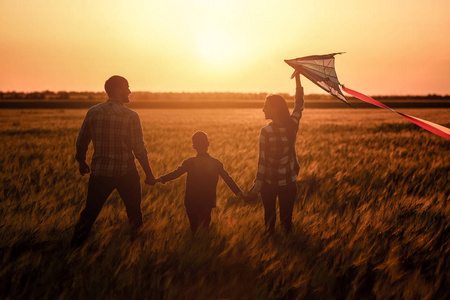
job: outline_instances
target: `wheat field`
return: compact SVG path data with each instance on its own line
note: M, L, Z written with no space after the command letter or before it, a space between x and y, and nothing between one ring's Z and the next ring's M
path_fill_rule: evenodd
M450 142L412 124L393 113L376 109L306 109L301 121L296 148L301 168L298 180L298 193L293 215L294 233L284 237L277 221L276 235L270 239L264 236L263 208L261 202L246 206L219 180L217 208L213 210L211 234L191 237L183 203L185 177L163 185L142 186L142 209L144 220L142 235L135 241L130 240L125 208L116 191L110 196L96 222L85 247L71 252L69 245L73 227L85 203L88 177L79 175L75 159L75 141L86 110L48 110L0 110L0 215L0 298L5 299L442 299L450 297L450 204ZM185 159L196 154L191 146L191 135L198 130L206 131L211 141L210 154L223 162L228 172L245 191L251 186L256 171L259 129L267 123L260 109L143 109L137 111L140 115L151 166L156 176L172 171ZM450 109L407 109L401 111L449 127ZM139 168L142 185L144 172Z

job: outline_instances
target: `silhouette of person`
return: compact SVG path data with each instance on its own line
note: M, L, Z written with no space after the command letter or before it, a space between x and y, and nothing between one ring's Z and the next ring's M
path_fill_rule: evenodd
M105 90L109 99L105 102L94 106L89 109L80 130L76 143L76 159L79 163L79 171L82 176L91 172L89 181L86 205L80 216L78 223L76 224L71 244L73 248L81 246L85 241L103 205L114 189L118 191L124 203L133 235L137 233L142 225L140 177L136 168L135 156L146 174L145 184L156 184L147 156L139 114L123 105L129 102L130 91L127 79L120 76L112 76L105 83ZM90 168L86 161L86 153L91 140L93 144L94 151Z
M267 234L273 234L276 220L276 202L277 196L279 201L280 219L283 228L286 233L290 233L292 229L292 213L297 191L296 180L299 170L299 166L295 149L296 137L300 121L304 107L304 94L299 75L296 76L296 86L295 105L292 114L290 114L285 99L278 95L267 95L263 110L266 119L273 120L269 124L262 128L259 137L259 154L258 167L254 184L245 197L246 201L254 201L260 192L265 212L264 216L266 229Z
M197 156L188 158L175 170L157 178L156 182L166 183L179 177L187 173L185 197L184 202L188 218L190 222L190 228L193 235L200 228L207 232L209 231L209 226L211 219L211 212L212 208L216 207L216 189L219 177L221 177L236 196L242 196L243 192L224 168L223 163L217 159L212 157L208 153L208 149L210 144L206 133L199 131L192 136L192 141L193 147L197 152Z

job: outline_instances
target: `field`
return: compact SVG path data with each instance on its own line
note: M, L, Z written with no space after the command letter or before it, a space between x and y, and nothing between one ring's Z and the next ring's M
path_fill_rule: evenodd
M144 224L142 236L131 242L124 206L116 192L109 198L96 222L86 245L80 250L70 251L69 244L74 225L85 202L88 178L79 176L74 156L76 137L87 109L19 110L0 110L0 262L0 299L310 299L444 299L450 297L450 183L450 141L425 131L393 113L376 109L305 109L297 141L297 153L301 168L298 180L298 193L293 215L294 233L286 238L277 224L277 234L272 238L264 238L263 209L261 204L243 205L220 180L218 190L218 206L212 214L212 234L191 239L183 204L184 177L164 185L142 187ZM222 160L226 168L245 191L251 186L256 171L259 129L267 123L260 109L139 109L151 166L157 176L178 167L182 160L194 154L190 140L192 134L199 129L207 132L211 142L210 154ZM404 109L400 111L450 127L450 108L442 109Z

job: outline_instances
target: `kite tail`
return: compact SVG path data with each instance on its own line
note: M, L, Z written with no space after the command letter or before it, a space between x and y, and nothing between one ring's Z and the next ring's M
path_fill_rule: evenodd
M426 130L427 130L437 135L445 138L450 140L450 129L448 128L432 122L402 113L398 112L384 104L366 95L360 93L356 91L349 89L342 85L342 89L347 93L363 101L379 107L387 109L392 111L404 117L410 121Z

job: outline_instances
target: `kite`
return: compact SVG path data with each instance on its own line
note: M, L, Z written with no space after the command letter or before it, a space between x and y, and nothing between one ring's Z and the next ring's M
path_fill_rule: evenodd
M295 77L297 74L301 74L318 86L335 97L351 106L342 92L340 88L347 93L356 98L378 107L387 109L400 115L417 125L435 134L450 140L450 129L435 123L396 111L384 104L370 97L346 87L340 83L337 77L334 61L334 56L343 53L341 52L324 55L313 55L294 59L284 60L287 64L294 68L294 73L292 74L291 79Z

